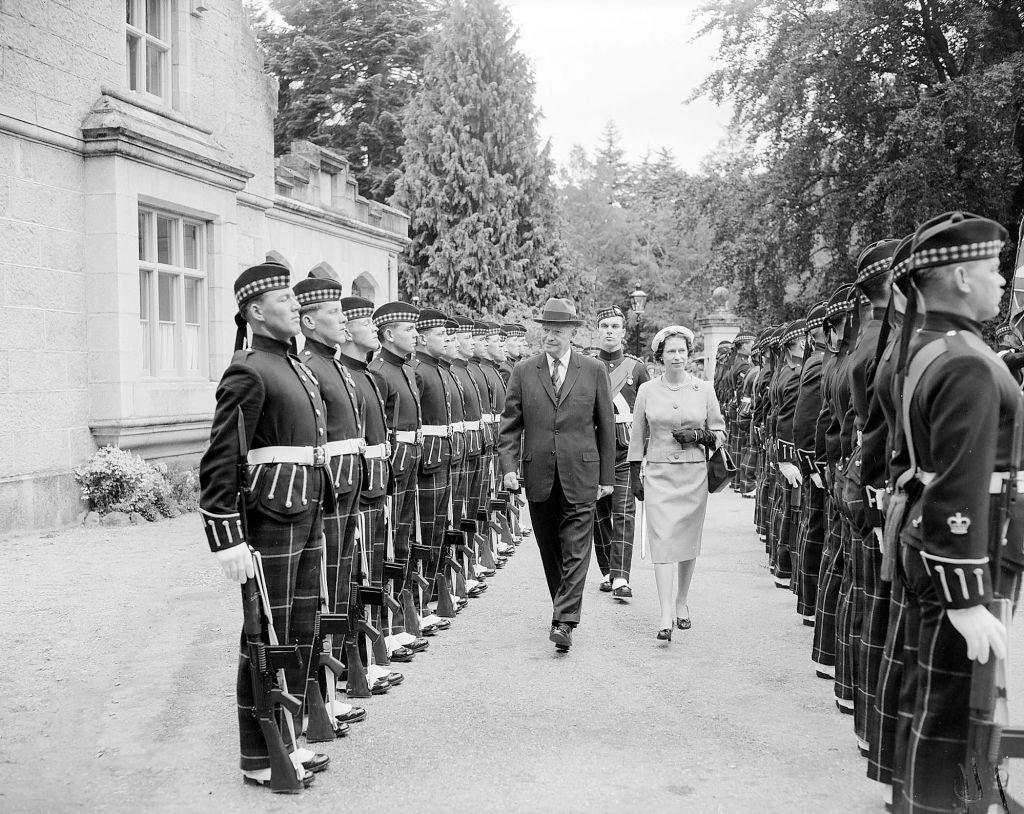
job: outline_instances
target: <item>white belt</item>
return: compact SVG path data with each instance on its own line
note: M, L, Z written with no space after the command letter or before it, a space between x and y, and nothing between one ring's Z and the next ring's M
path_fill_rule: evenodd
M615 413L615 424L627 424L633 422L633 417L631 413L621 414Z
M250 450L247 455L247 461L250 466L283 463L311 466L324 466L329 458L326 448L322 446L315 447L309 446L270 446Z
M454 422L450 425L453 433L460 433L464 431L465 427L465 422Z
M500 422L501 414L482 414L481 420L488 423L496 423Z
M421 432L423 436L441 437L450 437L452 429L452 425L423 425L421 428Z
M328 442L325 447L327 451L328 456L332 458L337 456L359 454L365 449L365 441L362 437Z
M382 459L387 457L390 455L389 444L385 443L365 447L362 453L365 459L369 460L374 459Z
M990 477L989 486L988 490L990 494L998 494L1002 492L1004 482L1009 479L1009 472L993 472ZM923 484L928 485L936 478L936 473L919 470L914 476ZM1024 475L1024 471L1018 475L1018 480L1017 491L1021 492L1021 480Z
M421 443L422 439L422 434L418 431L395 431L395 440L400 443L415 444Z
M463 421L463 427L465 431L479 431L481 428L481 423L478 419L473 421Z

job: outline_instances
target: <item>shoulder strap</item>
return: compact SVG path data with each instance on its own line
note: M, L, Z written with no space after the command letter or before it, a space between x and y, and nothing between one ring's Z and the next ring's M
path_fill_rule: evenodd
M904 437L910 460L910 467L897 478L897 487L902 490L917 472L917 458L912 436L910 418L911 402L915 391L927 368L944 353L948 351L948 346L944 337L940 337L921 348L914 357L908 369L902 392L902 420Z
M609 376L611 383L611 394L613 398L618 395L632 371L634 366L627 363L628 356L611 373Z

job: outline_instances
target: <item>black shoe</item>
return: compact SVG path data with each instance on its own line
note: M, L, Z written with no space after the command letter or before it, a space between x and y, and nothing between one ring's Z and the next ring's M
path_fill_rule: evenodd
M659 640L667 641L671 641L672 637L672 628L667 628L658 631L656 638Z
M303 767L308 771L314 773L318 773L325 770L328 766L330 762L330 758L327 754L316 753L313 758L302 763Z
M611 582L607 578L600 583L599 588L600 592L611 592L612 590Z
M552 624L549 636L549 640L555 644L558 651L563 652L567 652L572 644L572 630L568 624L560 622L556 622Z
M628 584L617 587L612 590L613 597L618 600L623 601L632 598L633 595L630 587Z
M390 654L390 660L394 662L405 663L411 662L415 656L414 652L404 647L399 647Z
M271 779L261 780L253 778L243 774L243 781L245 784L254 785L267 788L271 788ZM306 769L301 780L303 788L309 788L314 779L314 773ZM279 791L271 789L277 793L297 793L298 789L287 789Z
M349 712L334 716L339 723L349 724L365 720L367 714L365 709L358 707L353 707Z
M342 737L348 734L350 728L348 723L341 721L339 716L336 716L335 729L335 738Z
M386 694L391 687L391 683L384 679L379 679L372 684L370 688L371 695L379 695Z
M814 628L815 624L814 620L810 619L803 619L802 621L803 625L809 627Z
M837 698L835 703L836 707L842 714L847 715L854 715L855 713L854 709L846 707L840 704L839 700Z
M429 646L430 642L421 637L422 638L417 638L412 642L408 643L402 646L414 653L417 653L426 650Z
M687 630L691 628L691 620L688 618L676 618L676 628L683 630Z

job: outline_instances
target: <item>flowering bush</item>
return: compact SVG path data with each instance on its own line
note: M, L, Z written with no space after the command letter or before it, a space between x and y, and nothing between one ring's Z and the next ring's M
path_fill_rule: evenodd
M160 516L175 516L180 510L191 511L198 507L198 479L193 470L177 468L172 472L164 463L149 464L139 456L114 446L107 446L98 450L85 466L75 471L75 476L84 496L99 513L104 514L114 511L129 513L137 512L149 520L156 520Z

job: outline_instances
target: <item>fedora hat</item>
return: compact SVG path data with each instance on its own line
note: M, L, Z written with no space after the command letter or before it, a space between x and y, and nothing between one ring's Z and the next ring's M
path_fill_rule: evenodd
M578 317L575 306L569 299L559 298L549 298L540 316L533 321L540 323L554 323L566 325L581 325L582 321Z

